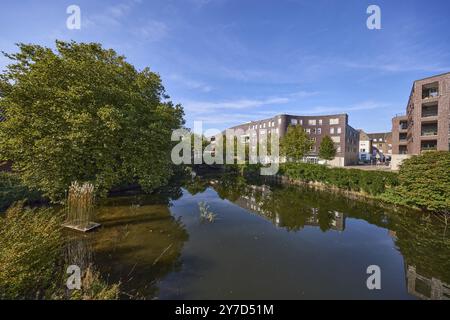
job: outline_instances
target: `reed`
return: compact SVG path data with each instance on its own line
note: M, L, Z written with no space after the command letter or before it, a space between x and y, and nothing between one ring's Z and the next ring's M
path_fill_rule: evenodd
M205 221L211 223L213 223L216 219L217 215L211 211L209 205L205 202L199 202L200 219L201 221Z
M67 220L66 224L74 226L78 228L85 229L89 228L90 225L94 218L95 196L95 190L93 184L87 183L80 184L76 181L70 185L67 197Z

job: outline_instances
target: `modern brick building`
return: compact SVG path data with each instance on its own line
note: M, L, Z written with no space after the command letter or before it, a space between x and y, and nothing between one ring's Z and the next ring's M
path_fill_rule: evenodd
M450 72L447 73L415 81L412 88L406 110L406 115L397 116L392 119L392 124L393 164L393 169L397 168L399 163L405 158L409 156L432 150L449 151L450 121Z
M359 142L359 132L353 128L348 123L348 114L313 116L308 116L290 115L282 114L271 118L247 123L232 127L231 129L241 129L245 134L240 138L248 137L250 130L254 130L259 136L261 130L268 133L275 132L279 134L280 138L284 136L289 125L301 125L315 143L311 151L307 156L305 160L309 162L318 162L318 157L319 147L323 137L327 135L331 137L335 144L337 152L334 160L327 163L334 166L344 166L357 164L358 160Z

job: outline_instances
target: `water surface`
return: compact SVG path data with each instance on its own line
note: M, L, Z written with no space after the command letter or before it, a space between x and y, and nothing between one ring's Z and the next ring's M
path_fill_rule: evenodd
M220 179L204 180L196 179L182 186L174 186L169 192L156 196L134 196L110 198L98 209L98 219L103 228L84 237L76 237L76 245L84 248L86 259L95 266L109 282L121 281L124 298L197 299L404 299L449 297L450 269L450 233L440 219L413 211L382 208L379 204L349 199L337 194L295 186L272 186L259 182L250 182L240 177L225 177ZM369 276L366 271L371 264L381 267L381 290L368 290L366 281ZM201 220L199 202L205 202L216 216L213 222Z

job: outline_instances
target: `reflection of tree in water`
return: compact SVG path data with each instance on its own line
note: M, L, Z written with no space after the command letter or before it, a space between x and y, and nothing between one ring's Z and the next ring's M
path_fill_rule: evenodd
M194 177L191 179L186 180L183 186L191 195L196 195L196 194L205 192L206 190L209 186L208 181L200 178L201 177Z
M337 192L329 192L298 186L286 186L272 185L269 192L264 193L258 188L252 188L239 177L239 180L228 177L226 181L220 181L215 187L221 198L226 198L236 203L240 197L252 198L259 208L255 212L261 213L275 224L288 230L293 231L301 230L306 225L318 225L323 232L333 229L344 230L344 224L339 228L339 216L343 214L343 220L347 218L362 219L372 224L389 230L396 235L393 240L405 259L405 264L415 267L418 273L429 278L437 278L446 283L450 283L450 232L446 232L445 223L435 216L406 209L385 208L375 201L350 199Z
M169 273L178 270L181 265L179 259L184 242L188 239L188 235L181 222L175 219L171 214L168 208L169 200L174 198L174 192L170 197L160 195L123 197L108 198L97 210L97 216L102 225L101 229L88 235L93 254L93 263L100 272L101 276L110 283L121 283L122 298L152 298L158 295L157 281Z

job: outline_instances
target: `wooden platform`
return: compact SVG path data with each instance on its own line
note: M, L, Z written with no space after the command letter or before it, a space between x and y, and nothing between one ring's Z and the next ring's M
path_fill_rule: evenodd
M84 232L88 232L93 230L101 226L99 223L91 222L87 223L89 224L77 225L70 223L65 223L61 226L78 231Z

